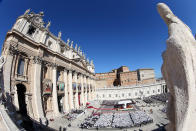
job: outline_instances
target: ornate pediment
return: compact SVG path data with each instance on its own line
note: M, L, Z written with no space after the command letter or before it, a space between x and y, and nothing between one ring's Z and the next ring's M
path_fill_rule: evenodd
M85 68L87 68L87 64L85 63L83 59L79 58L74 59L72 60L77 63L79 65Z

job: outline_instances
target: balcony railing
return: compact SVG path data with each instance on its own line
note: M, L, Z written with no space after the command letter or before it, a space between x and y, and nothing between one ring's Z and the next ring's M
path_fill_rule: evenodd
M28 77L25 75L20 74L16 74L16 79L22 81L28 81Z

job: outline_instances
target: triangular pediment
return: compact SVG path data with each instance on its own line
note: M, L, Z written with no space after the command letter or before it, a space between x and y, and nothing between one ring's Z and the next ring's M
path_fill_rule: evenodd
M83 59L79 58L75 59L74 58L74 62L75 62L79 65L84 68L87 68L87 66Z

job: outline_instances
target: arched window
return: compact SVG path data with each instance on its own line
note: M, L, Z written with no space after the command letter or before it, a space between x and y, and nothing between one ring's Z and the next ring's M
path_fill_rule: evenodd
M18 63L18 67L17 74L22 75L24 75L24 66L25 62L24 59L20 58Z
M30 24L27 34L31 36L35 33L36 28L31 25Z
M50 41L48 41L48 47L51 48L52 44L52 42Z

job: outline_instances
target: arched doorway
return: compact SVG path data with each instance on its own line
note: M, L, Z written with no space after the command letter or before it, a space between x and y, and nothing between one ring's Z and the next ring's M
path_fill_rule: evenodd
M22 84L18 84L17 86L16 84L18 97L19 109L19 113L25 116L27 115L27 110L26 106L25 97L26 87Z

